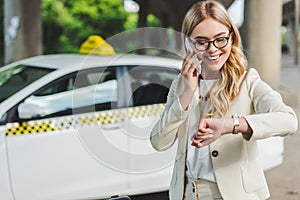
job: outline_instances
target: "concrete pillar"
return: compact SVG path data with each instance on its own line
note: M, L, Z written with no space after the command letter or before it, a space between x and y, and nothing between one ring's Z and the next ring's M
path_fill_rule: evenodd
M9 63L28 57L39 55L42 53L42 33L41 4L41 0L32 0L28 1L20 0L4 0L4 30L5 34L4 49L5 49L4 53L5 63Z
M295 57L294 62L297 66L299 62L298 54L299 50L298 52L298 44L299 44L298 40L299 24L299 4L300 4L299 0L294 0L294 14L295 22L294 26L295 26L294 32L295 50Z
M247 35L247 54L249 61L250 67L256 68L260 74L263 80L270 84L274 88L278 88L280 85L281 59L281 33L282 11L282 0L245 0L245 19Z
M290 19L288 24L286 26L287 30L286 34L286 38L289 50L289 53L294 59L296 55L295 49L296 49L295 39L294 41L295 36L294 38L295 23L293 19Z

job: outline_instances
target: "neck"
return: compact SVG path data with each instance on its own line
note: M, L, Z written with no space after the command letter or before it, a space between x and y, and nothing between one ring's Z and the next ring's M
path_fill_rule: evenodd
M205 80L209 80L218 79L221 77L221 72L219 70L215 71L211 71L207 68L209 67L204 66L204 64L202 64L201 79Z
M218 72L214 72L208 73L202 72L201 77L201 79L206 80L208 80L219 79L220 77L221 76L219 70Z

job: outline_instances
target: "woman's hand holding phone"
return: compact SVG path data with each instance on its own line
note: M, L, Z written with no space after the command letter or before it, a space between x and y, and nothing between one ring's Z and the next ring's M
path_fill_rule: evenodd
M202 69L201 63L203 62L198 58L198 57L195 52L195 51L192 46L191 43L191 42L188 37L185 37L185 44L186 48L188 51L188 53L190 53L194 54L196 58L195 61L193 61L195 65L197 71L200 76Z
M188 107L196 89L197 89L198 85L198 81L199 72L201 72L201 69L196 69L200 66L201 62L197 57L196 53L195 52L191 46L187 38L186 37L185 43L187 50L187 54L184 60L182 65L181 74L184 78L185 84L185 88L184 92L180 98L180 104L185 111Z
M186 82L186 87L189 87L190 90L195 91L198 85L198 77L201 72L201 60L200 62L195 52L192 47L188 38L185 39L185 44L188 51L187 50L187 54L183 62L181 73L185 78Z

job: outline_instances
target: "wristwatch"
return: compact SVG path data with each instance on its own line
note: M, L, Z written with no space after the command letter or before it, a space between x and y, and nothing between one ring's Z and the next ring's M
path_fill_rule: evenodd
M233 118L233 132L231 133L235 134L238 134L239 132L239 125L240 127L239 120L239 116L237 114L234 114L230 116Z

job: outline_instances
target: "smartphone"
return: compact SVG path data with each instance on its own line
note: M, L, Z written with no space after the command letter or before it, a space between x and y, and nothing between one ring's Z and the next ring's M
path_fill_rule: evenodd
M185 37L185 45L187 49L189 52L193 52L194 51L192 47L188 38L189 37Z
M191 45L190 41L187 36L186 38L185 36L185 45L188 51L191 52L195 53L194 50ZM197 72L200 74L201 74L202 68L201 64L202 62L203 61L199 60L198 56L197 59L196 57L197 61L199 64L196 68Z

